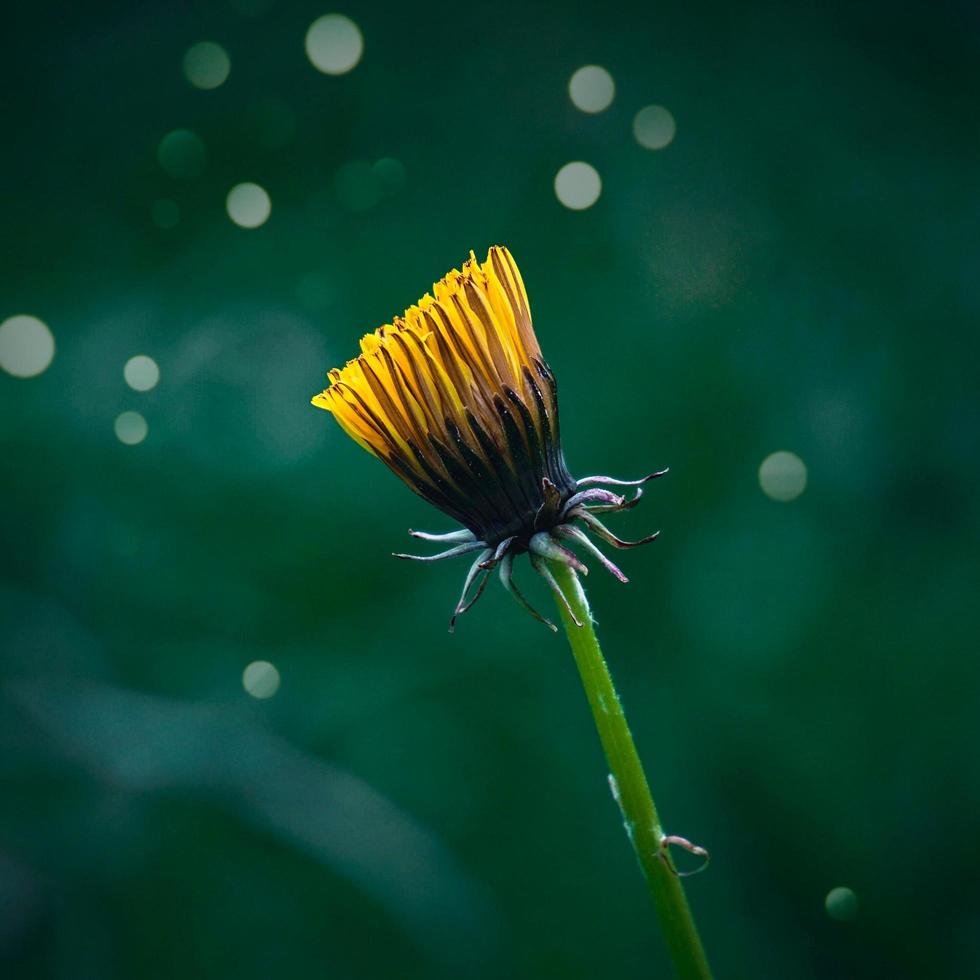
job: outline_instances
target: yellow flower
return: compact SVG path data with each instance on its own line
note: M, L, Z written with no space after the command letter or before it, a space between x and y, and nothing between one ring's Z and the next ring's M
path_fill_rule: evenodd
M478 551L454 614L463 612L481 595L491 570L499 564L503 585L537 618L547 622L530 607L511 579L512 558L527 551L534 566L562 598L546 560L560 560L584 571L586 567L558 540L573 541L586 548L624 582L625 577L572 522L577 519L616 547L628 547L652 541L656 534L634 543L620 541L593 516L596 511L622 509L638 502L640 491L630 500L591 484L639 485L659 473L631 482L595 476L576 481L567 470L560 445L556 380L542 357L532 324L529 302L518 267L507 248L494 245L481 265L472 253L460 271L453 270L414 306L361 340L361 354L341 368L329 371L330 386L311 401L329 412L357 443L380 459L414 491L465 527L442 536L410 531L415 537L453 545L447 551L430 557L402 555L396 557L434 560ZM484 573L472 599L467 597L480 573Z

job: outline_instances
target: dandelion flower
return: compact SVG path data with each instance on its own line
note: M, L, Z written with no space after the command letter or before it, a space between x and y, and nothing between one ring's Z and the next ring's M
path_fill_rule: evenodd
M555 560L583 573L588 570L572 549L573 545L595 558L624 583L627 577L596 546L585 530L620 549L652 542L656 533L633 543L619 539L598 520L596 513L631 508L641 497L639 486L666 470L629 482L598 475L575 480L565 464L560 441L557 384L536 340L527 294L516 263L507 248L494 245L481 265L472 252L460 271L452 270L402 316L362 337L360 355L328 373L330 386L312 399L312 404L331 412L350 437L383 462L412 489L463 527L445 534L411 531L414 537L447 545L447 550L428 556L397 554L399 558L429 561L476 553L449 626L480 597L495 567L504 586L536 619L556 628L528 604L512 579L513 559L527 552L532 565L568 610L568 601L547 564ZM605 488L612 485L638 487L631 499Z

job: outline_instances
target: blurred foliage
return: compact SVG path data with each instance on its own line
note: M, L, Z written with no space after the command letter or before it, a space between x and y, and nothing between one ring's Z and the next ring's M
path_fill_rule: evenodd
M623 523L625 533L665 528L657 545L624 558L630 586L590 577L600 628L668 829L710 846L714 862L689 890L719 976L965 977L980 957L975 820L979 804L976 326L980 302L977 94L978 16L975 4L543 6L348 5L366 48L350 74L322 75L303 54L306 27L330 8L283 0L216 0L193 4L17 5L5 11L0 319L27 312L50 325L58 350L47 371L28 381L0 374L2 465L0 965L8 978L236 977L593 977L666 975L665 955L606 782L599 748L568 650L493 588L450 637L445 627L464 569L394 563L407 527L449 527L308 403L329 368L352 355L358 336L399 312L470 250L504 241L521 263L542 345L562 384L565 448L573 473L671 471ZM780 504L760 492L758 465L777 449L799 454L810 476L802 497ZM581 213L563 208L553 192L554 173L570 160L588 160L603 178L600 201ZM606 66L618 86L610 109L590 116L570 104L567 79L590 62ZM228 51L232 72L217 89L195 90L181 74L185 51L205 39ZM674 143L655 153L636 145L631 120L647 104L667 105L678 123ZM272 217L251 231L227 220L226 194L246 180L268 191ZM275 663L283 685L267 702L246 695L241 672L255 659ZM139 353L160 364L160 384L141 394L125 385L122 365ZM146 441L124 446L112 429L123 410L146 416ZM854 889L857 915L836 922L823 903L834 886ZM182 138L157 151L172 130L191 131L190 179L170 175Z

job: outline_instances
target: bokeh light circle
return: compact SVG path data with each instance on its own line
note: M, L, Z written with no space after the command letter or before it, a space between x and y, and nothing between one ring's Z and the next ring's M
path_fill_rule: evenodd
M177 129L166 134L158 145L157 156L161 168L170 176L182 179L192 179L203 175L207 165L207 153L204 143L196 133L185 129Z
M826 897L824 904L828 915L838 921L850 921L856 917L858 910L858 902L856 894L849 888L842 886L831 888Z
M247 182L235 185L226 197L226 210L231 220L241 228L252 229L259 227L267 221L271 213L271 203L268 193L258 184Z
M31 378L43 373L54 359L55 343L52 333L45 323L36 317L28 315L14 315L0 324L0 367L10 375L21 378Z
M782 502L792 501L804 491L807 483L807 469L802 459L793 453L786 451L779 451L771 454L760 465L758 476L761 488L771 499Z
M256 661L249 664L243 672L242 683L245 690L248 694L257 699L267 699L272 697L278 690L280 686L280 674L276 667L268 661Z
M597 171L590 164L580 161L574 161L563 166L556 175L554 185L556 195L561 203L566 207L573 210L584 210L595 204L601 193L601 180Z
M609 107L615 96L615 83L610 73L603 67L596 65L586 65L575 71L569 82L569 93L572 103L580 110L587 113L598 113Z
M190 46L183 57L183 73L188 82L198 89L207 90L215 89L224 83L229 76L231 64L229 56L223 47L216 43L208 41L203 41Z
M364 45L362 34L356 23L344 15L333 13L321 17L312 23L305 36L305 49L310 62L321 72L331 75L340 75L351 71L358 63L362 57Z
M657 150L663 149L672 142L676 133L676 125L673 115L665 107L657 105L649 105L640 110L636 115L633 122L633 129L634 137L640 145L648 149Z
M144 417L136 411L124 411L116 419L114 425L115 434L120 441L127 445L136 445L144 441L148 433L148 425Z
M136 355L128 360L124 367L124 378L127 384L134 390L144 392L153 389L159 381L160 373L157 363L150 357L146 355Z

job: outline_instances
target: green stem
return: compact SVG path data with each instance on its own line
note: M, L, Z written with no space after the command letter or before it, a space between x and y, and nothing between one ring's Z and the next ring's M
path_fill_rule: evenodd
M582 625L576 626L567 608L559 601L559 609L610 769L612 786L623 815L627 830L642 868L669 950L677 976L682 980L710 980L711 974L681 882L669 861L663 845L664 835L655 805L618 696L594 631L588 600L576 573L566 565L553 561L550 567L576 618Z

